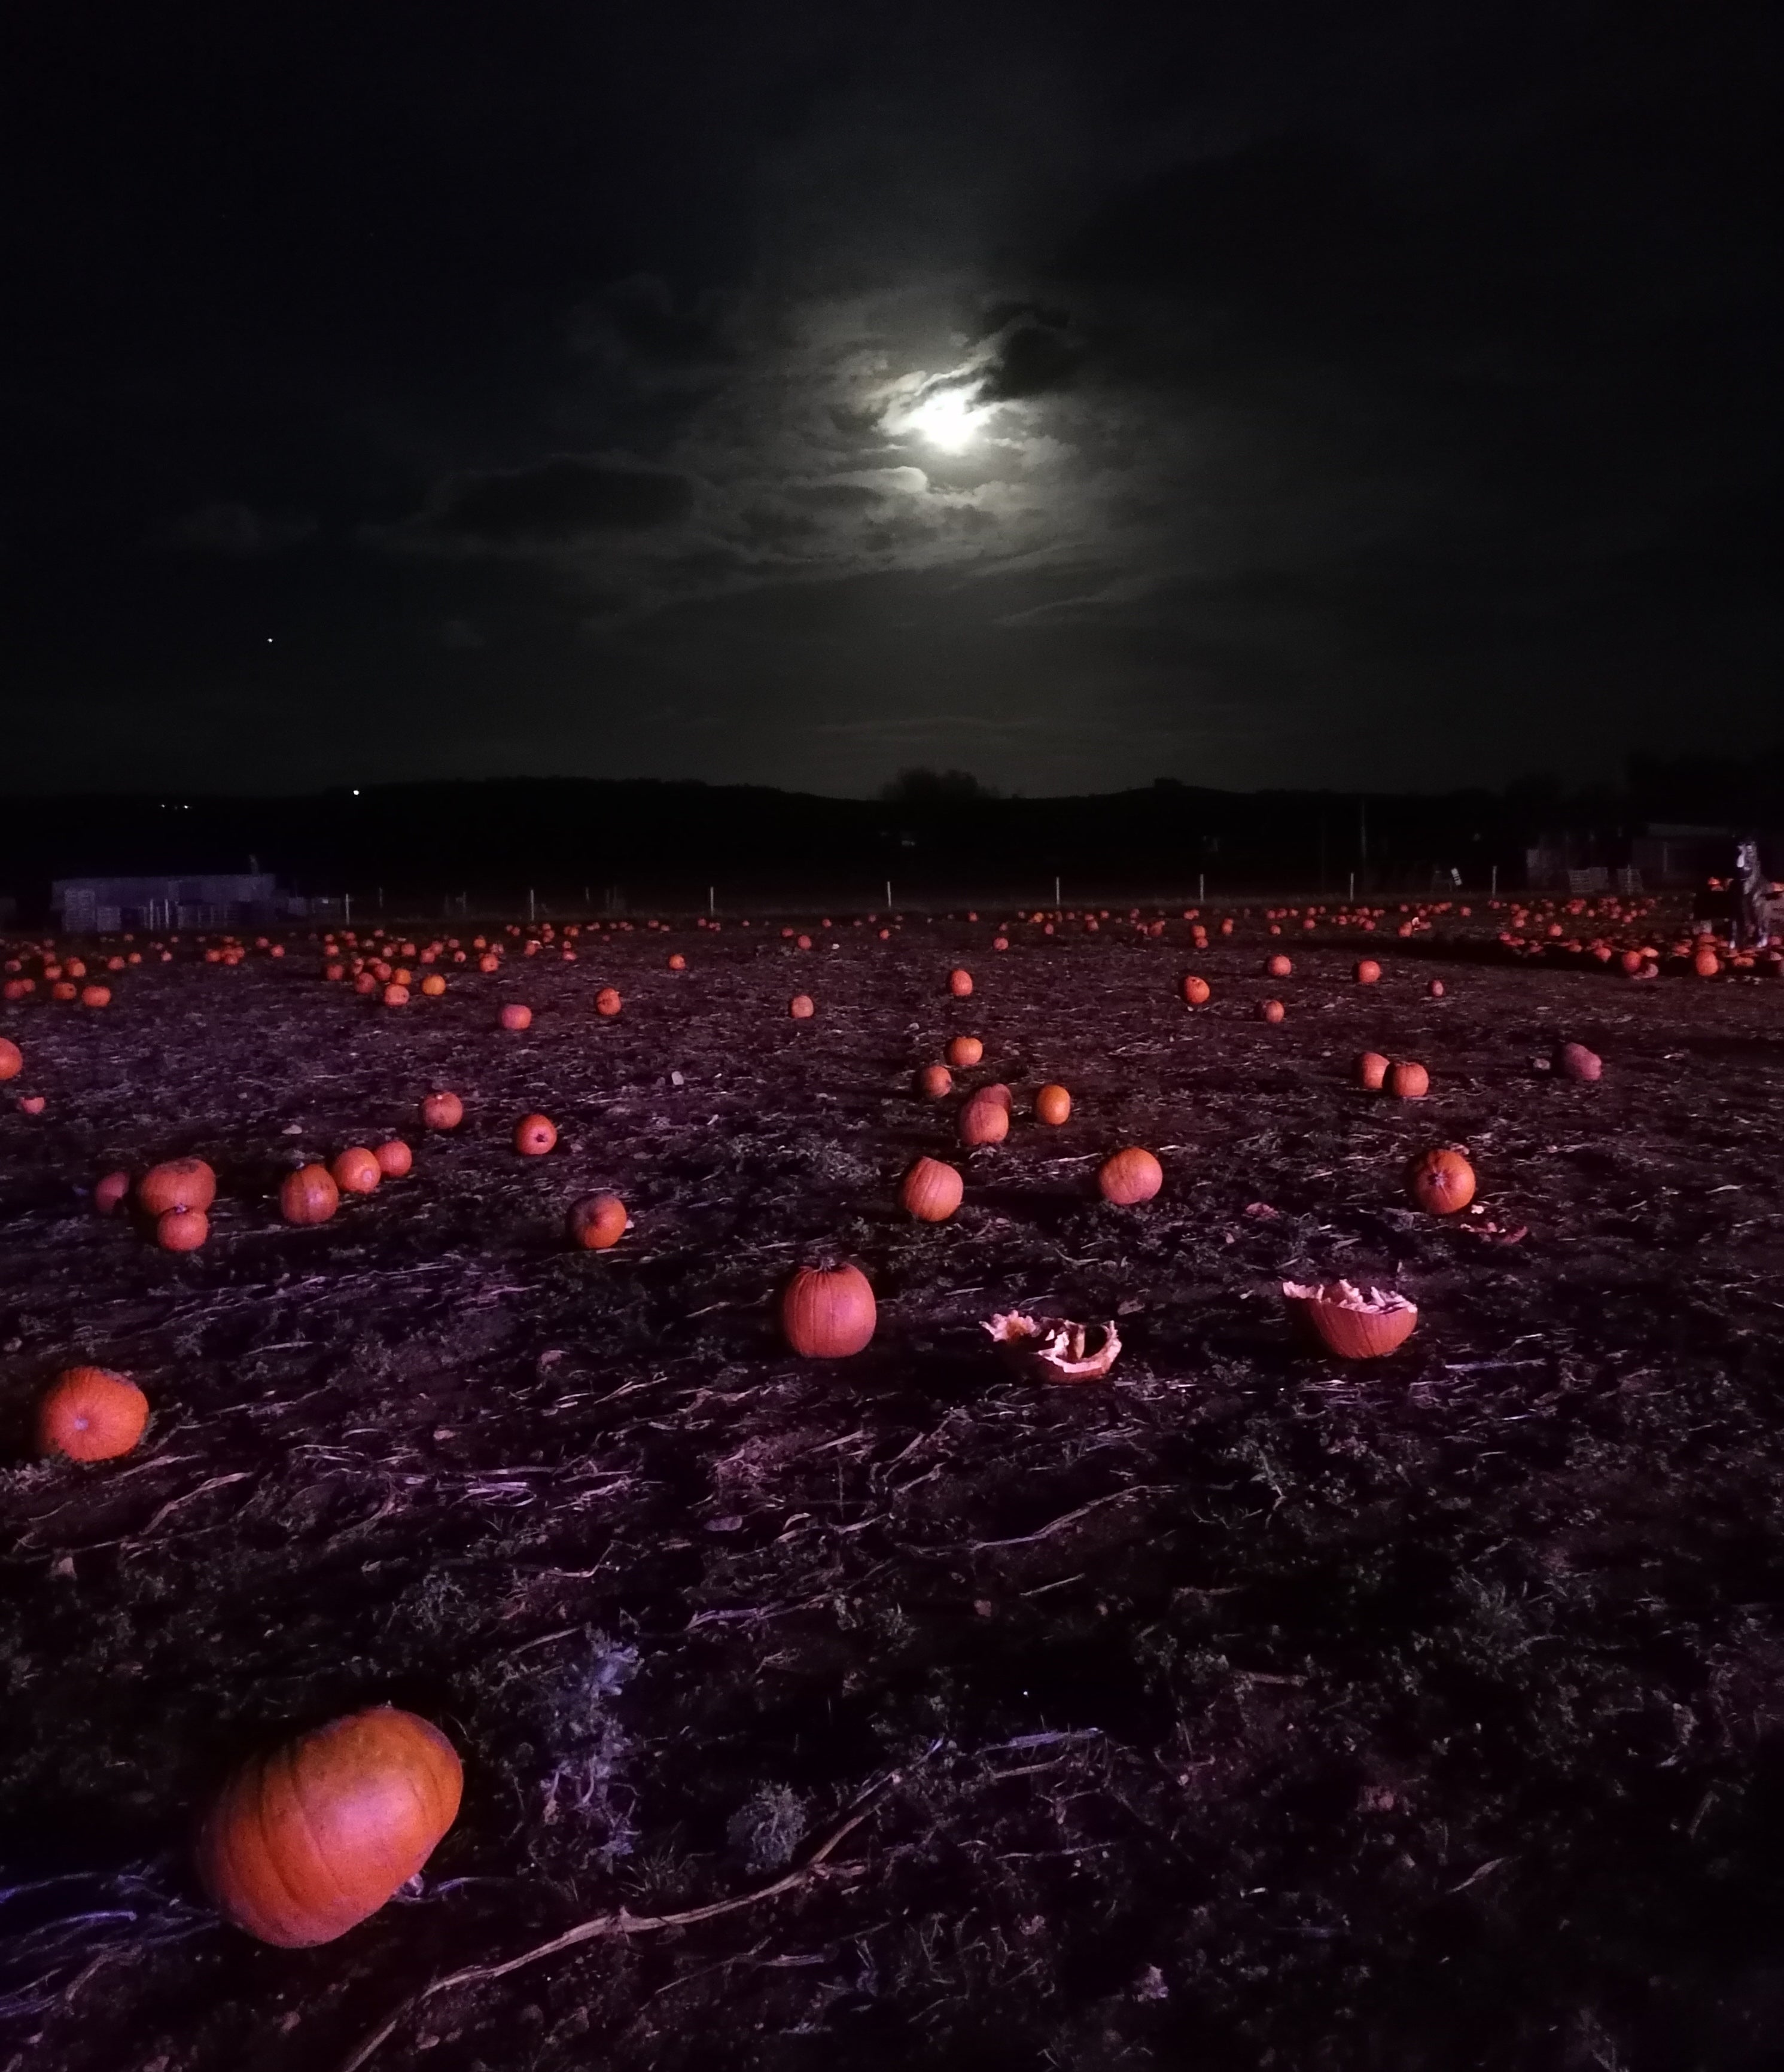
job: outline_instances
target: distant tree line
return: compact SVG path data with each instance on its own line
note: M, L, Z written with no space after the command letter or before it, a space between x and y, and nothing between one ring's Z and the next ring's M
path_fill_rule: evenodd
M1526 849L1564 835L1581 851L1607 854L1652 820L1784 830L1784 749L1742 760L1638 756L1622 785L1574 789L1550 780L1437 794L1309 791L1219 791L1167 779L1125 792L1040 799L1001 796L967 771L908 768L871 800L689 782L544 779L343 787L301 797L24 797L0 803L0 888L27 917L43 912L52 878L100 873L245 870L251 857L291 889L323 893L383 888L390 901L515 900L532 887L554 902L704 903L709 886L717 898L809 897L861 906L936 894L1039 902L1058 877L1068 898L1138 894L1190 897L1205 878L1211 898L1276 889L1317 891L1424 892L1453 870L1470 886L1521 883Z

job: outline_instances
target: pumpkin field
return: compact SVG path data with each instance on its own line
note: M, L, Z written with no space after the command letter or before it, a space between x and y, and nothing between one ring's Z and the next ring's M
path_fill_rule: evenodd
M1526 902L718 917L0 944L0 2072L1761 2072L1784 2034L1784 985L1776 955L1728 960L1675 902Z

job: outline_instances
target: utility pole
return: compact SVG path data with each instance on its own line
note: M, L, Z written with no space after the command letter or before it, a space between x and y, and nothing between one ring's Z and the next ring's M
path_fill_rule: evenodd
M887 911L887 919L890 919L890 910L893 903L891 880L885 881L886 906Z
M713 886L709 885L709 916L716 914L716 889Z
M536 895L534 888L529 887L528 897L529 926L536 921Z
M1061 904L1061 878L1056 874L1054 881L1054 907L1058 908Z

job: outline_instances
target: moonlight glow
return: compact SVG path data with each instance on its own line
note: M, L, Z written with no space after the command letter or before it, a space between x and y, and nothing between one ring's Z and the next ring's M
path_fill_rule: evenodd
M949 388L931 393L902 415L898 428L902 432L915 434L935 447L951 454L962 451L971 444L991 414L989 408L975 405L968 391Z

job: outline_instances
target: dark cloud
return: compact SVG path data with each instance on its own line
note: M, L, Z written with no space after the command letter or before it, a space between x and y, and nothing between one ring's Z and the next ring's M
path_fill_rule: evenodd
M789 486L785 493L795 503L814 508L836 510L857 510L869 508L883 500L888 492L882 485L861 482L835 481L832 482L798 483Z
M240 502L218 501L207 504L162 529L157 543L175 550L240 558L249 558L273 553L313 537L318 530L316 520L304 516L259 512Z
M590 535L633 532L674 524L688 516L694 504L694 486L685 476L665 469L649 469L601 457L557 455L530 467L459 475L443 485L420 524L426 533L469 544L504 547L561 543Z
M1271 299L1289 290L1339 290L1346 302L1391 269L1391 249L1383 246L1383 207L1360 151L1328 136L1297 134L1267 138L1226 154L1200 155L1164 168L1112 194L1096 208L1062 253L1063 268L1069 278L1148 286L1190 298L1238 290Z
M736 359L735 345L727 333L730 313L723 298L709 292L679 302L672 286L658 275L639 274L604 286L578 314L576 327L579 341L590 349L605 350L612 358L631 357L644 367L661 370L717 369Z
M1076 375L1082 359L1082 348L1065 333L1063 327L1022 321L1009 328L1000 339L995 356L976 393L984 401L1009 401L1038 397L1067 386Z

